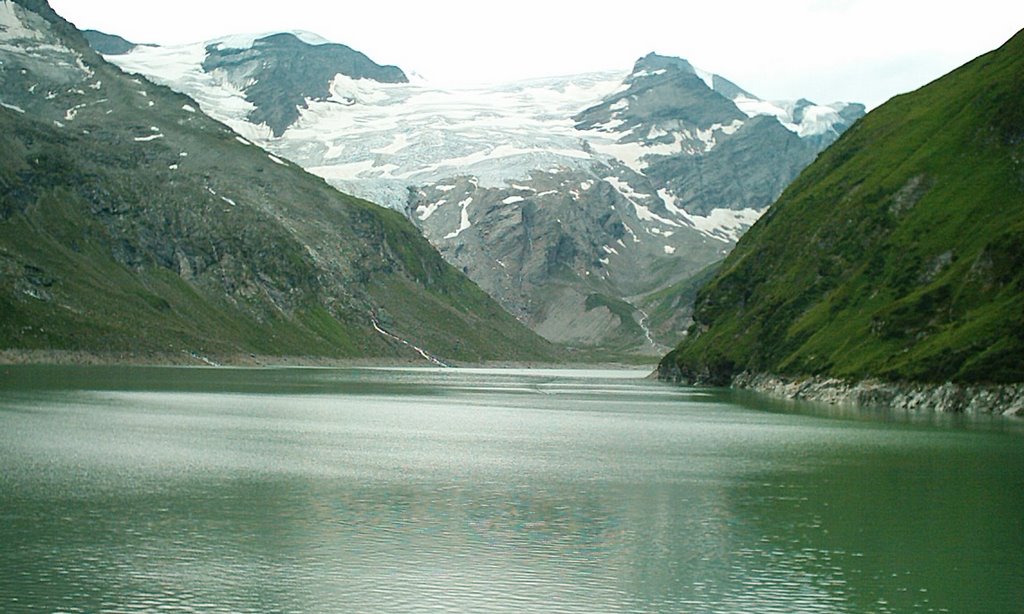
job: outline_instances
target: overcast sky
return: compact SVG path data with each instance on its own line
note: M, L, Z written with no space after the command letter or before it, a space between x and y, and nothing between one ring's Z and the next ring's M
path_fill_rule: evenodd
M518 0L509 3L458 0L386 1L289 0L270 3L247 0L49 0L56 11L78 26L118 34L134 42L169 44L197 42L230 34L302 29L351 46L383 64L392 64L441 83L481 83L612 69L628 70L637 58L651 51L686 58L699 67L723 76L764 99L808 98L816 102L859 101L874 107L895 94L913 90L1005 42L1024 25L1024 1L988 0L693 0L660 1L646 0Z

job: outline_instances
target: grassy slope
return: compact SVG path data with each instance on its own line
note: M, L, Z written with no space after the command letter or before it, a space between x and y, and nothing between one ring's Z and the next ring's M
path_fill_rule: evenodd
M390 330L443 357L458 360L550 360L557 357L552 347L506 314L475 285L444 262L407 220L393 212L342 194L293 165L275 163L259 148L241 143L225 126L183 108L196 103L167 89L128 78L96 56L74 29L51 14L50 18L70 46L80 52L96 72L97 89L82 85L59 90L55 98L25 98L26 114L0 107L0 344L0 348L158 353L261 354L340 357L412 355L409 349L374 332L369 317L373 312ZM9 69L1 81L8 98L27 95L31 84L44 77ZM73 121L64 119L65 109L84 104ZM155 126L164 137L139 143L136 136L154 134ZM24 4L42 12L49 8L34 0Z
M660 338L668 337L671 332L677 330L686 330L692 317L692 307L701 288L711 280L721 265L721 261L713 263L696 273L658 291L642 297L641 302L649 315L649 325L653 333Z
M1024 382L1024 33L999 48L918 91L895 98L860 121L798 178L728 257L719 274L699 294L691 335L665 361L674 361L687 377L722 383L742 370L792 375L822 374L847 378L881 377L889 380L985 382Z

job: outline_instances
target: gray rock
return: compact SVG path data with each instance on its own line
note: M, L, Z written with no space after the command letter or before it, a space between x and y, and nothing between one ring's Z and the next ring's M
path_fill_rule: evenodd
M1024 384L1000 385L966 385L950 383L938 384L868 380L850 382L834 378L807 377L803 378L788 378L769 374L744 372L738 375L732 381L732 387L753 390L782 398L820 402L831 404L849 404L867 407L881 407L901 411L920 413L962 413L976 415L1024 416ZM673 381L667 371L662 379Z
M137 45L119 36L108 34L94 30L84 30L83 34L91 47L101 54L106 55L123 55L135 49Z

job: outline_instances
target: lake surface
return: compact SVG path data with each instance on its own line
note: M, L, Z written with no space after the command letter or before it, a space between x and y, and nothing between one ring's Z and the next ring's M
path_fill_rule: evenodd
M0 367L0 612L528 612L533 613L1024 612L1024 432L1020 421L955 417L919 418L782 403L730 391L679 388L647 381L630 372L341 369L227 369Z

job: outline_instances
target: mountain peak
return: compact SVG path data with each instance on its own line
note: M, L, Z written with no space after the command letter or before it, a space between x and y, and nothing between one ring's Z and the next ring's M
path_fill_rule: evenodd
M745 98L758 100L758 97L741 88L732 82L720 76L701 69L695 66L686 59L669 56L665 56L652 52L637 60L634 65L632 77L637 78L677 73L694 75L700 78L708 88L733 101L739 98Z
M694 74L698 72L690 62L681 58L662 55L652 52L637 60L634 65L633 72L635 74L646 71L650 73L656 73L659 71L677 70L685 73Z
M212 40L207 42L208 47L212 45L220 50L231 49L249 49L258 44L277 45L288 47L312 47L337 44L315 33L302 30L292 30L257 33L243 33L231 35ZM347 48L348 46L338 45Z
M207 72L218 71L237 87L255 107L249 118L256 124L265 123L275 136L279 136L299 118L299 107L305 107L308 100L324 100L330 96L332 84L339 74L352 79L367 79L382 83L407 83L408 79L400 67L379 65L363 54L345 45L327 42L318 36L300 32L283 32L259 37L234 36L208 43L203 67Z
M122 37L94 30L84 30L83 34L90 46L102 55L122 55L130 52L138 46L136 44L127 40Z

